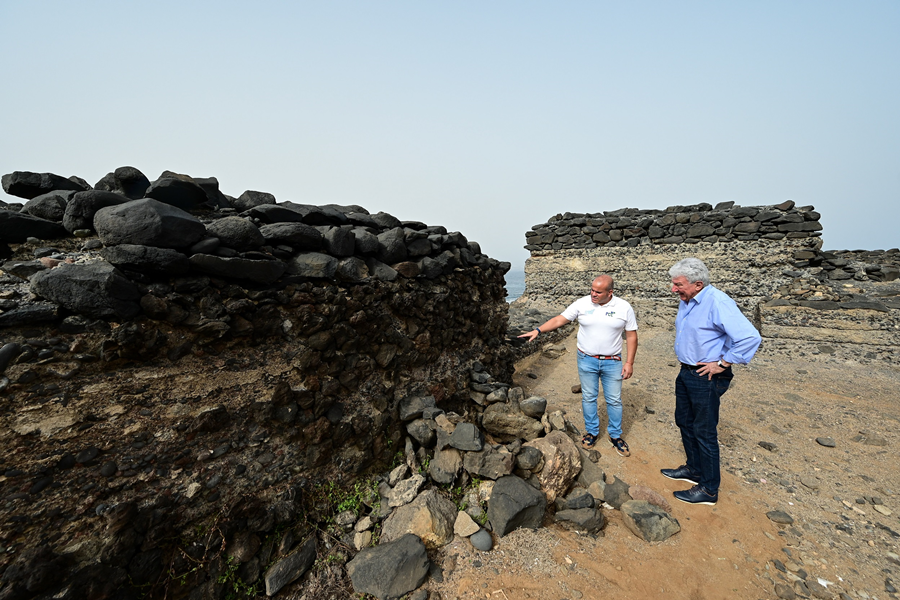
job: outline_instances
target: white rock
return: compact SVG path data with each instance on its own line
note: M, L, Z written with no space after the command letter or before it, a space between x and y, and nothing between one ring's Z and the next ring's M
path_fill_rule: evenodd
M454 534L463 537L467 537L472 535L478 531L480 527L469 515L462 511L459 511L454 524Z

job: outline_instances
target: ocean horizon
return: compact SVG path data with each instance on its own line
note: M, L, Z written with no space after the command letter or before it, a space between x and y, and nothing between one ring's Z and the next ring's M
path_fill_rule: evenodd
M506 300L509 303L514 301L524 293L525 285L525 275L524 270L520 271L514 271L510 270L505 276L507 293Z

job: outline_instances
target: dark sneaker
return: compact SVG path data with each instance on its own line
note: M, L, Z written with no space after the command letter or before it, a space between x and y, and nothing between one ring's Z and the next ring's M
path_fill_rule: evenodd
M595 445L598 436L586 432L582 439L582 446L586 449L592 449Z
M675 469L661 469L661 474L670 479L689 482L695 485L699 485L699 477L695 476L692 472L685 464Z
M713 495L708 494L701 486L695 484L691 489L682 491L677 491L673 493L675 498L683 502L692 504L715 505L717 501L717 494Z
M609 439L611 443L614 447L619 455L626 457L630 456L629 448L626 442L621 438L610 438Z

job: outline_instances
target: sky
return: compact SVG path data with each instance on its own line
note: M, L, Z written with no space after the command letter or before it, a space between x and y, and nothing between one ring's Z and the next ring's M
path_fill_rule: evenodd
M273 193L280 202L352 204L464 233L490 256L523 268L525 232L556 214L732 201L743 206L773 204L789 199L820 211L825 249L886 249L900 246L900 6L898 0L706 2L634 1L349 2L42 1L6 0L0 4L0 74L0 172L29 171L76 175L93 184L118 166L135 166L153 180L165 169L198 177L217 177L222 191L234 197L249 189ZM20 201L0 192L0 201Z

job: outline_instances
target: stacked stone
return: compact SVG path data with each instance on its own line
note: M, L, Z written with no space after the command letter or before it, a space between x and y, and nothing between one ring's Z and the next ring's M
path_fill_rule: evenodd
M813 250L801 251L794 253L795 267L806 270L811 274L823 280L844 281L848 280L888 282L900 279L900 249L894 249L883 251L879 250L871 251L817 251Z
M313 280L333 280L349 286L372 281L393 282L402 279L438 280L460 268L505 273L510 266L483 255L477 242L470 242L460 233L414 221L402 221L384 212L373 214L358 206L315 206L276 201L273 195L249 190L236 199L220 193L215 178L197 179L168 172L152 183L139 170L125 166L104 177L92 190L79 178L66 179L56 175L18 172L2 176L4 191L30 200L24 206L10 205L0 208L0 238L12 243L98 235L82 248L88 252L66 253L47 247L37 249L33 261L9 261L2 270L30 281L30 291L50 302L31 304L24 293L5 300L0 325L20 325L57 319L56 306L95 319L132 319L142 313L157 319L168 313L168 303L159 300L186 286L196 293L213 281L237 282L246 286L283 286Z
M536 225L526 235L526 248L532 252L569 249L587 249L605 247L630 247L653 244L693 244L701 242L719 242L765 240L800 239L821 236L820 214L811 206L797 207L789 200L775 206L745 207L735 206L733 202L718 203L715 207L707 203L687 206L672 206L662 210L645 210L630 208L588 214L568 213L557 215L544 224Z

